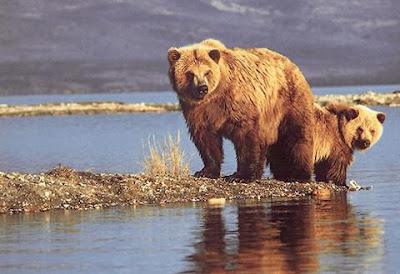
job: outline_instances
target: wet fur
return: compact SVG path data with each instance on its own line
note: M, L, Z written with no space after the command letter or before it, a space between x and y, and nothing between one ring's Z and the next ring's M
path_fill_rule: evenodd
M227 49L221 42L210 39L197 44L181 48L171 48L168 53L170 64L169 76L172 85L177 94L192 139L198 149L205 167L194 175L200 176L219 177L223 159L222 140L226 138L232 141L236 150L237 164L237 171L233 174L233 178L250 179L261 179L265 165L267 151L269 147L271 171L277 179L288 181L310 181L313 168L313 98L309 85L298 67L287 58L268 49L243 49L239 48ZM189 70L195 72L199 78L205 77L209 87L209 93L201 100L193 100L191 86L185 73ZM220 55L217 63L210 54L211 50L218 50ZM208 70L212 71L208 74L203 73ZM178 59L170 58L179 55Z

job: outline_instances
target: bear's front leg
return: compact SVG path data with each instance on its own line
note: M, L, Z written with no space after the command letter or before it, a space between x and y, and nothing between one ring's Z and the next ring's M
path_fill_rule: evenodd
M314 172L316 181L331 182L335 183L337 185L341 186L345 186L346 184L347 170L350 163L332 158L330 158L315 164Z
M204 168L194 174L195 177L199 177L218 178L220 175L223 156L222 138L223 137L205 130L202 132L197 134L193 134L192 138L199 152L204 164Z
M258 136L252 136L248 135L241 139L233 139L233 141L236 153L237 163L237 171L233 174L227 177L229 179L233 179L254 180L261 179L264 169L264 165L266 161L266 153L265 146L260 143Z

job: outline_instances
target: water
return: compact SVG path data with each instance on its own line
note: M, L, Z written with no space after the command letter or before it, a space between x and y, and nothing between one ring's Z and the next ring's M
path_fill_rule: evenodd
M0 104L18 105L23 104L57 103L60 102L81 102L104 101L118 101L128 103L136 103L147 102L154 103L177 102L177 98L174 92L168 91L170 92L141 92L127 93L105 94L75 94L67 95L63 94L55 95L37 95L15 96L4 96L0 97Z
M60 211L14 215L0 215L0 272L46 272L69 273L74 272L135 273L220 272L227 270L258 272L389 272L396 272L399 267L400 219L396 217L400 209L398 198L400 194L399 180L400 150L398 146L400 135L400 108L379 107L374 108L387 114L383 136L379 142L365 154L358 154L347 176L364 186L373 185L373 190L345 194L326 200L305 199L301 200L275 200L256 203L240 201L221 208L211 208L203 204L179 204L163 206L124 207L81 212L75 211ZM194 146L188 137L181 112L164 114L134 114L48 117L0 118L0 170L31 172L46 171L60 163L81 170L90 169L96 172L137 172L141 170L140 163L149 135L161 140L167 132L174 133L181 131L182 145L191 159L192 171L201 167L201 162ZM224 175L233 172L236 166L232 144L226 143L225 151ZM155 93L134 96L138 101L150 98L164 100ZM16 101L24 102L26 98L14 97Z
M40 272L63 273L79 272L98 273L135 273L220 272L226 270L233 270L254 273L268 273L273 271L312 272L320 271L393 272L398 265L395 254L389 255L397 247L395 243L391 244L386 237L391 237L393 233L387 231L391 223L386 223L379 213L362 208L348 201L345 194L330 200L314 200L310 199L286 201L282 200L255 203L241 202L229 204L224 207L210 207L200 204L180 204L165 206L125 207L85 212L73 211L66 211L0 216L0 269L2 273L13 272L36 273ZM351 197L365 195L365 193L356 193Z
M154 103L177 102L176 96L174 92L169 91L167 92L141 92L127 93L105 94L73 94L67 95L63 94L57 95L36 95L14 96L0 96L0 104L7 104L11 105L28 104L53 103L62 102L77 102L100 101L118 101L128 103L134 103L149 102ZM318 95L331 94L352 94L363 93L371 90L379 93L392 92L396 90L400 90L400 85L368 85L364 86L342 86L320 87L316 87L312 88L314 94Z

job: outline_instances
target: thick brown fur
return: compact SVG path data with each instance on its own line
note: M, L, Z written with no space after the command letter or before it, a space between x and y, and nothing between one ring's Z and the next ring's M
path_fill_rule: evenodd
M313 166L313 97L307 81L297 66L284 56L265 48L247 49L236 48L228 49L219 41L209 39L196 44L180 48L171 48L168 52L168 59L170 63L169 77L173 88L177 93L191 137L199 151L205 167L194 175L199 176L216 177L220 176L221 164L223 160L222 139L227 138L233 142L237 158L237 171L231 176L242 179L261 179L266 160L267 147L269 150L271 169L276 179L288 181L311 181ZM203 94L205 84L207 93Z
M323 181L327 182L331 181L339 185L345 185L347 171L354 158L353 154L355 150L363 151L374 145L380 139L383 129L383 124L386 117L384 113L374 111L364 106L358 105L336 104L330 104L323 108L315 104L314 151L315 169L314 169L316 181Z

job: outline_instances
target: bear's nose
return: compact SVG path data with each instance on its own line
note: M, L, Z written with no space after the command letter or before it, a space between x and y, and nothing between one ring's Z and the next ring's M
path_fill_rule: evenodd
M207 94L208 93L208 89L207 85L200 85L198 89L200 94L203 95Z
M370 141L368 140L364 140L363 143L362 143L365 148L368 148L370 145Z

